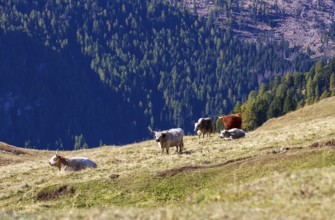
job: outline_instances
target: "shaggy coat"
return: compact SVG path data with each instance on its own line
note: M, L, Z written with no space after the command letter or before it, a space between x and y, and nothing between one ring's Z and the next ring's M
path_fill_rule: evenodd
M218 118L222 119L224 126L225 130L229 130L233 128L236 128L241 129L242 125L242 118L240 114L230 114L232 115L225 116L221 116Z
M203 137L203 139L206 133L209 137L212 132L213 134L214 128L213 123L211 118L201 118L197 121L199 122L194 123L194 131L199 135L199 139L202 133Z
M97 166L97 164L91 160L87 158L83 157L78 157L66 158L57 154L50 158L49 164L52 166L56 166L59 170L60 171L63 167L63 170L68 171L77 171L82 170L88 168L96 168Z
M159 132L155 131L153 131L149 128L150 131L155 135L155 139L161 149L161 153L163 154L165 150L168 155L169 153L169 148L175 146L176 148L175 154L176 153L182 154L182 153L184 146L183 140L184 134L184 133L183 129L179 128L175 128ZM179 151L178 149L179 147Z

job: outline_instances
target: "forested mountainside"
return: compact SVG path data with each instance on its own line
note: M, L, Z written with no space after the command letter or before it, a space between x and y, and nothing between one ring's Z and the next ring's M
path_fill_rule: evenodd
M292 111L302 108L305 104L309 105L331 96L335 96L335 60L333 58L329 63L317 62L308 73L302 73L296 72L287 74L284 78L276 77L271 82L262 84L258 91L254 91L250 92L248 99L242 106L237 105L234 110L242 113L243 121L245 129L253 129L261 125L267 120L271 118L280 116Z
M292 48L284 41L275 42L263 40L257 44L240 41L230 29L219 28L215 23L192 14L187 10L157 1L132 1L126 0L104 1L82 0L10 1L0 0L0 7L0 106L1 122L0 135L2 140L18 146L55 149L60 148L68 149L97 146L103 144L117 144L133 142L150 136L146 128L149 124L155 129L163 129L179 126L184 128L186 133L191 132L192 122L202 116L214 116L230 112L237 102L246 100L250 91L257 89L261 83L288 72L310 70L311 62L307 55L301 54L297 48Z
M255 43L261 39L270 39L274 41L279 41L284 40L290 43L290 47L299 47L301 51L309 53L313 59L318 59L325 57L335 57L335 0L210 0L169 0L174 6L188 8L190 12L199 16L206 17L213 22L226 28L230 28L237 34L240 39L246 39Z

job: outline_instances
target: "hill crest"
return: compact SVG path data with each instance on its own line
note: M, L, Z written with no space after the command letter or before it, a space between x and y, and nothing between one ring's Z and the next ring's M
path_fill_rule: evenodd
M266 140L271 142L278 138L278 140L283 141L289 136L296 136L300 138L308 135L309 134L318 136L321 141L324 138L330 138L335 132L335 128L334 124L335 120L335 114L333 110L335 107L335 97L329 97L311 105L306 106L301 109L291 112L277 118L270 119L261 126L255 130L247 133L248 139L248 143L244 143L244 138L237 142L242 146L249 147L256 146L258 139L262 139L262 141ZM117 147L113 146L106 146L97 148L72 151L62 151L68 154L86 153L98 151L108 151L108 149L114 150L119 152L136 150L149 150L150 153L159 152L157 148L156 143L151 140L129 144ZM35 153L41 152L38 155L48 152L52 153L55 151L39 150L17 147L1 142L0 143L0 153L15 156L29 155L33 161ZM193 135L189 136L186 136L186 140L193 142L199 142L196 144L206 144L206 139L198 138L198 136ZM209 143L217 144L226 143L219 139L219 134L214 134ZM282 132L286 135L272 135L275 133L277 134ZM186 146L186 154L190 153L193 151L188 151ZM310 145L312 143L306 143L304 146ZM302 143L303 140L299 140L298 143ZM264 139L260 137L264 135Z
M260 218L273 218L292 216L300 218L317 215L324 219L334 214L332 203L326 202L335 199L333 195L335 177L334 173L335 157L334 153L335 115L330 112L313 112L328 107L334 107L334 97L306 107L303 112L293 112L285 116L301 122L301 126L307 128L310 123L320 126L307 130L294 127L289 130L287 126L278 128L274 126L281 118L274 120L266 126L272 125L271 129L258 129L248 133L245 138L232 141L224 141L216 135L205 139L194 136L185 136L185 155L161 155L157 143L153 140L117 147L108 146L78 151L64 151L58 152L65 156L85 156L97 162L98 168L94 170L86 170L78 172L60 172L46 163L54 152L29 150L30 156L16 164L3 164L0 168L1 177L0 186L0 206L5 217L14 217L51 219L68 217L73 218L83 217L105 219L135 216L139 218L160 217L168 215L165 219L203 219L211 215L221 219L228 216L239 219L244 218L257 210L262 209L256 216ZM14 155L0 151L0 162L4 155ZM294 117L299 114L308 120L302 120ZM310 114L327 117L312 117L309 123ZM283 208L289 211L282 214ZM182 205L183 211L178 210Z
M300 124L309 123L313 124L315 120L316 121L322 121L326 118L330 117L331 118L335 116L335 111L334 113L335 105L335 97L329 97L311 105L308 105L302 108L279 117L270 119L263 124L263 125L256 129L256 131L261 131L279 128L284 129L290 129L294 130L294 127ZM304 129L308 129L307 127Z

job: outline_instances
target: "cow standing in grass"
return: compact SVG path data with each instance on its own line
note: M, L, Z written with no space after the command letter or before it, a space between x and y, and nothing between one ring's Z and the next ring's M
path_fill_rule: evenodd
M82 170L88 168L96 168L97 166L97 164L91 160L87 158L83 157L77 157L67 158L62 156L57 153L49 160L49 164L52 166L56 166L60 172L62 168L66 171L77 171Z
M175 128L163 131L153 131L149 126L148 128L152 134L153 133L155 135L155 139L161 149L161 153L163 154L165 150L168 155L169 153L169 148L175 146L176 148L175 154L176 153L182 154L182 153L184 146L183 140L184 134L184 133L183 129L179 128Z
M220 118L223 122L225 130L229 130L233 128L236 128L241 129L242 125L242 119L241 115L237 113L238 114L233 114L226 116L219 116L219 120Z
M199 139L202 133L203 137L203 139L206 133L209 137L212 132L213 134L214 128L213 123L211 118L201 118L197 121L199 122L194 123L194 131L199 135Z

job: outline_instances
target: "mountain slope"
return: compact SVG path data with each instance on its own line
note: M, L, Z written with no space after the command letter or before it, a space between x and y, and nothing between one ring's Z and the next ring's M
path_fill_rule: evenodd
M196 0L194 1L182 1L193 13L213 19L222 26L232 28L239 38L254 42L271 41L279 41L284 40L289 42L290 47L300 47L301 51L309 52L314 59L325 57L334 57L335 45L334 39L335 2L331 0L298 0L294 1L280 0L240 0L228 1L224 0L216 1L210 1Z
M296 72L292 74L288 74L282 78L276 77L273 81L261 85L258 91L254 91L249 94L248 99L241 107L238 111L240 111L244 122L243 125L244 129L250 130L258 127L263 124L266 120L283 115L289 112L300 108L303 106L311 104L330 96L335 96L335 60L331 59L327 64L319 61L312 67L308 73L302 73Z
M126 129L125 125L116 117L107 117L111 111L118 115L118 105L105 105L109 102L122 104L121 100L101 84L97 76L90 70L89 65L84 58L80 62L71 54L54 51L48 48L21 32L1 33L1 46L0 59L2 63L1 80L1 96L0 100L1 126L0 131L4 141L17 145L32 148L41 147L45 149L59 148L73 149L75 138L83 135L89 145L98 146L100 141L113 139L117 139L116 143L124 141L123 137L116 138L123 133L119 129ZM104 131L108 128L115 130L112 134ZM13 50L17 45L21 45L19 50ZM130 135L129 138L137 138L139 137Z
M0 96L0 112L4 127L0 129L3 140L14 145L48 149L69 149L99 146L103 144L117 144L130 143L148 138L149 134L146 128L149 124L155 129L165 129L171 127L183 127L187 133L193 131L191 122L202 116L215 116L230 112L236 102L245 100L251 90L257 89L262 82L272 79L276 75L283 75L291 71L307 71L312 63L307 55L299 53L296 48L291 48L283 41L276 43L264 41L261 45L242 42L229 30L217 28L215 24L194 16L185 10L157 1L131 1L127 0L105 1L52 1L8 1L0 0L0 9L2 16L0 23L0 49L1 53L0 66L1 81ZM16 36L13 43L7 44L12 35Z
M30 151L31 157L24 162L1 166L0 197L0 204L5 217L17 216L27 218L98 218L102 219L131 218L146 218L153 217L171 219L202 219L210 216L215 219L226 218L244 218L248 216L252 218L303 218L308 217L326 219L334 215L332 204L334 200L334 180L335 114L328 109L335 109L335 98L328 98L317 103L268 122L257 130L248 133L245 138L232 141L224 141L216 134L209 138L200 139L196 136L186 136L185 141L185 153L181 155L161 155L156 143L152 140L121 147L104 147L86 150L60 152L67 156L86 156L98 162L98 169L73 173L60 173L46 163L54 152L46 151ZM7 153L0 151L0 159Z

